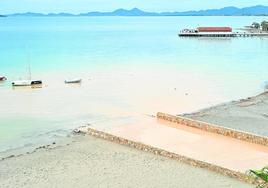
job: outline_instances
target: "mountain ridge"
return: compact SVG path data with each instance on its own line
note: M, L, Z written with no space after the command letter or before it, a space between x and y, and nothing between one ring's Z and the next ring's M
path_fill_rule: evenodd
M65 13L64 12L60 13L49 13L47 14L31 12L21 13L17 13L5 15L3 16L24 16L41 17L48 16L46 17L65 16L268 16L268 6L258 5L254 6L241 8L238 8L233 6L225 7L218 9L211 9L194 11L194 10L190 11L178 12L149 12L141 10L142 9L134 8L129 10L123 9L117 9L111 12L102 12L96 11L84 13L77 14Z

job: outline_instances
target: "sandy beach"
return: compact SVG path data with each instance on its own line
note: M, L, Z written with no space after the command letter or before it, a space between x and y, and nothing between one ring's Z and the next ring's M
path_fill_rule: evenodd
M109 187L155 187L208 188L212 187L235 188L245 188L254 186L199 168L195 168L177 161L137 150L88 136L75 136L67 139L69 144L65 145L41 148L30 154L26 154L19 156L5 159L0 161L0 176L1 188L16 187Z
M255 187L239 181L204 169L193 167L183 163L167 158L123 146L89 136L71 135L62 141L48 146L40 147L30 152L8 157L10 153L0 153L0 177L1 187L179 187L196 187L200 188L217 187L236 188L243 187ZM216 106L191 114L185 114L185 116L195 119L218 124L219 125L249 132L256 134L268 135L264 128L267 124L268 119L266 116L267 109L268 93L266 92L257 96ZM206 180L199 184L202 179Z
M263 136L268 136L268 128L267 130L268 122L268 92L264 92L259 95L245 99L243 99L215 106L202 110L192 114L185 114L184 116L194 119L215 124L222 126L255 134Z

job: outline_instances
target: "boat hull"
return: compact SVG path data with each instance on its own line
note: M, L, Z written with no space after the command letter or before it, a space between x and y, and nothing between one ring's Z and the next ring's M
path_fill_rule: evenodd
M12 86L31 86L31 81L29 80L17 80L19 81L14 81L12 82Z
M19 81L14 81L12 82L12 86L26 86L41 85L42 83L42 81L40 80L17 80Z
M65 80L65 83L68 84L81 83L82 81L82 79L73 79L71 80Z

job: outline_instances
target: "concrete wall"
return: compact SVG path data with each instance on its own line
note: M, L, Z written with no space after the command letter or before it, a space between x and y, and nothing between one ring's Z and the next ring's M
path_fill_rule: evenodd
M157 115L157 118L161 119L175 123L182 125L183 125L196 128L209 132L219 134L230 137L235 138L240 140L249 142L266 146L268 146L268 139L267 137L263 137L256 135L251 134L244 132L222 127L215 125L203 122L190 119L184 117L176 116L171 115L159 112Z

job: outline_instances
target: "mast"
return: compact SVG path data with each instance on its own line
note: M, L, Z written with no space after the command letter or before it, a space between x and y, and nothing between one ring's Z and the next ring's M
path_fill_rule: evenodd
M29 62L29 80L32 80L31 70L31 66Z
M28 79L31 80L32 80L31 66L31 59L29 51L29 48L28 50Z

